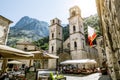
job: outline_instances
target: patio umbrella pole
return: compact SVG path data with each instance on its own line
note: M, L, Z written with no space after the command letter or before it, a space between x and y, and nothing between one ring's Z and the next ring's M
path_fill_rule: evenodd
M33 65L33 60L31 59L30 58L29 67Z
M2 70L4 73L7 66L8 59L3 59L2 68Z
M42 64L42 69L44 69L44 60L43 58L42 62L43 66Z

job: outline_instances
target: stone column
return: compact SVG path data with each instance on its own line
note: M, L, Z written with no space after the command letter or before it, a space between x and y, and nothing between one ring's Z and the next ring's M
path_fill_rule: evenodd
M29 67L32 66L33 66L33 62L34 62L31 58L29 62Z

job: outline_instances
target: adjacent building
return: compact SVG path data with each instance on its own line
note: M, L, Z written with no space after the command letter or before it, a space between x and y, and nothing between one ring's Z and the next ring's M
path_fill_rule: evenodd
M0 44L5 45L6 45L8 33L9 31L9 26L11 22L12 24L12 21L0 15Z
M21 50L28 51L36 51L38 49L37 46L36 47L33 43L26 41L20 42L20 41L16 43L16 48Z

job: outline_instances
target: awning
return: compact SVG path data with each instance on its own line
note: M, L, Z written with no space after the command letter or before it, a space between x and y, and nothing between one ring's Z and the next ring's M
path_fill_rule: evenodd
M7 46L3 45L0 45L0 56L4 58L13 59L55 59L60 58L58 56L50 54L42 50L41 51L37 51L27 52L17 49Z
M14 60L12 61L8 61L8 64L23 64L23 63L19 61Z
M42 51L34 51L30 53L34 54L34 59L55 59L60 58L58 56L50 54L46 52L41 50Z
M94 60L86 59L81 59L79 60L67 60L60 63L61 64L84 64L91 63L89 64L94 63L98 63Z
M35 56L29 52L27 52L17 49L7 46L4 45L0 45L0 56L4 58L27 58Z

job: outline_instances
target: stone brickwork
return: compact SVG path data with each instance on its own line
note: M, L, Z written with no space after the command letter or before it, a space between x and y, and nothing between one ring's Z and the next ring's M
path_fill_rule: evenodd
M69 26L70 40L70 52L73 60L74 59L86 59L87 57L84 50L85 46L85 41L84 32L83 21L81 16L81 12L78 6L75 6L69 9L70 16L68 20L69 20Z
M99 56L99 66L102 67L102 63L106 61L106 55L105 50L103 44L104 46L103 41L103 37L101 36L96 39L97 44L97 48Z
M33 44L30 42L24 41L22 42L17 42L16 44L16 48L21 50L28 51L36 51L37 49L37 47Z
M65 41L64 41L63 45L63 49L70 49L70 38L69 38Z
M108 66L110 74L113 80L119 80L120 78L120 65L119 60L120 56L119 58L120 54L120 0L96 0L98 12L101 22L101 26L103 34L103 39L105 47L105 50L107 58Z
M96 47L96 46L91 47L89 46L85 46L85 51L87 54L87 58L90 59L95 59L98 63L98 51Z

